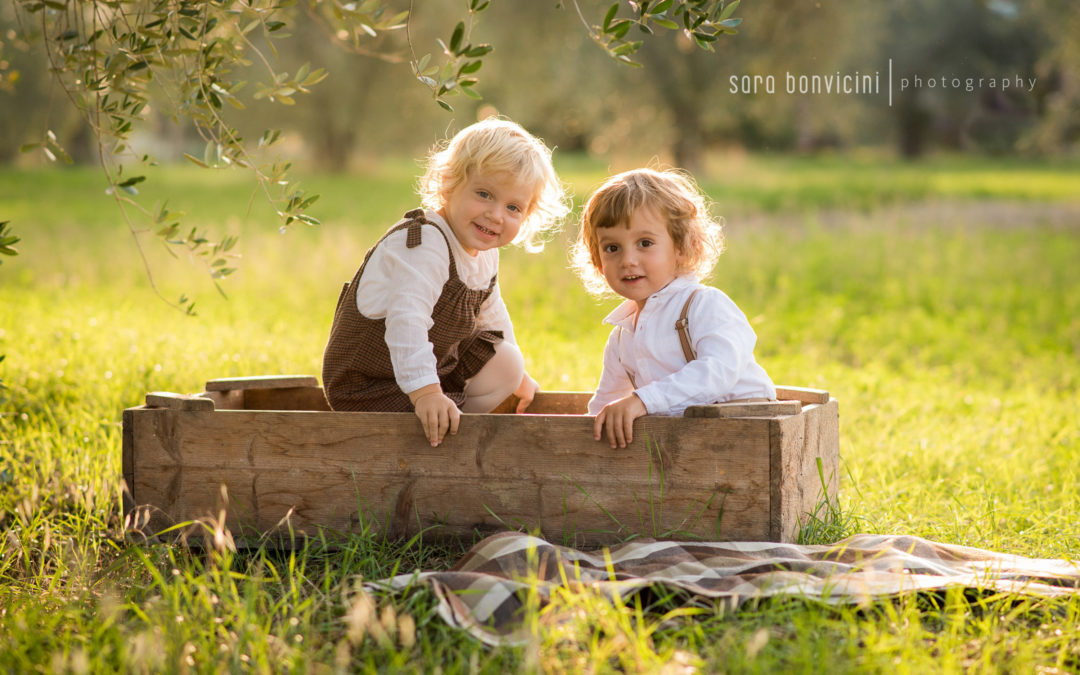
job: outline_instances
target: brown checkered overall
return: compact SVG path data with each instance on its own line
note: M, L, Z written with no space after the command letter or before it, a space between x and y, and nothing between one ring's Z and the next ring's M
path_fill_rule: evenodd
M362 264L351 282L346 284L340 295L324 356L322 377L327 397L333 411L411 412L414 408L407 395L397 385L385 336L385 319L373 319L363 316L357 309L355 289L374 250L392 233L404 228L408 229L406 247L413 248L420 245L423 226L428 225L446 239L446 235L437 225L426 219L421 209L406 212L403 220L389 230L366 254ZM447 239L449 254L449 277L434 307L432 316L434 323L428 333L428 339L434 347L438 375L444 393L460 406L465 401L464 388L466 380L476 375L495 353L494 345L503 338L501 331L477 330L476 324L481 305L493 292L497 279L494 275L486 289L472 290L459 278L451 245Z

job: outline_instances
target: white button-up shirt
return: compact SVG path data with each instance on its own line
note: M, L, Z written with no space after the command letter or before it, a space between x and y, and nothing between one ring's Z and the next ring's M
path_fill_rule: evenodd
M497 249L480 251L474 257L464 250L449 226L437 212L427 210L424 216L446 233L446 239L429 226L423 226L421 245L411 249L406 246L407 229L400 230L387 237L374 251L358 284L356 296L358 312L371 319L386 319L385 337L398 386L407 393L439 381L433 345L428 341L428 333L433 324L433 309L449 276L449 260L448 239L452 248L459 278L471 289L486 289L498 270L499 254ZM506 341L516 344L511 321L497 285L481 308L478 317L478 330L501 330Z
M718 289L701 285L692 276L681 276L650 297L636 319L637 305L628 299L604 319L614 327L605 346L603 369L596 393L589 402L589 415L597 415L605 405L635 392L650 414L680 415L688 406L757 397L775 399L775 385L753 356L756 336L744 314L728 296ZM697 358L688 363L683 353L676 325L685 303L695 289L701 289L691 304L688 316L689 333Z

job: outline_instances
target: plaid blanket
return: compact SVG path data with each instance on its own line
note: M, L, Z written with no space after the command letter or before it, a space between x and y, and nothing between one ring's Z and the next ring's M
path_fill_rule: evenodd
M1080 593L1080 563L1060 560L1036 559L935 542L911 536L855 535L832 545L797 545L766 542L703 542L633 541L594 553L558 546L526 534L505 531L478 542L450 571L410 573L371 583L370 586L399 591L418 583L430 584L438 596L440 617L492 646L523 643L522 608L530 590L545 604L558 587L582 586L625 597L653 585L682 590L690 603L699 598L717 599L734 608L748 599L784 595L808 598L827 603L863 603L874 597L957 586L997 592L1052 596Z

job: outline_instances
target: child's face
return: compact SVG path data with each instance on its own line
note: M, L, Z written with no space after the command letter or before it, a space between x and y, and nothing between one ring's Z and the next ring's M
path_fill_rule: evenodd
M512 175L507 173L481 173L477 172L457 186L446 198L440 213L447 221L462 247L471 255L476 255L478 251L493 249L512 242L517 235L532 203L533 193L531 186L516 181Z
M637 209L630 218L628 224L600 229L598 233L598 244L602 272L611 289L620 295L637 303L640 312L649 297L669 284L678 275L681 259L668 230L666 219L649 207Z

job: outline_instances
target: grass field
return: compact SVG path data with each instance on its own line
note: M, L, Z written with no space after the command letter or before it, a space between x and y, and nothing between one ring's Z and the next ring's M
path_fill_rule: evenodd
M339 284L352 274L366 247L412 203L413 164L402 160L353 176L311 176L306 186L323 195L312 211L324 225L281 233L242 175L175 168L156 169L138 199L148 207L168 196L170 208L187 212L187 225L241 236L239 272L225 283L225 301L188 261L171 259L151 237L140 236L163 296L194 295L198 317L186 317L154 296L130 235L95 170L0 172L0 214L22 238L19 258L3 258L0 280L0 477L0 670L7 672L440 670L447 672L557 671L782 672L1080 672L1080 602L943 594L903 597L854 608L832 608L797 600L756 603L735 612L701 609L679 620L676 600L612 607L586 595L564 598L561 609L578 606L582 619L560 630L539 630L528 648L489 650L441 624L430 591L373 598L390 638L357 627L358 579L449 566L463 549L359 537L334 553L313 542L302 551L196 554L179 547L125 543L120 504L120 413L152 390L197 391L210 378L273 373L316 373ZM728 248L711 280L742 306L759 334L757 357L778 383L827 388L841 403L841 532L901 533L1035 557L1080 557L1080 165L949 159L913 166L881 160L718 157L705 186L727 220ZM599 321L615 302L590 299L566 267L566 233L538 255L506 250L500 279L531 372L546 389L591 389L606 331ZM559 167L581 201L606 168L572 157Z

